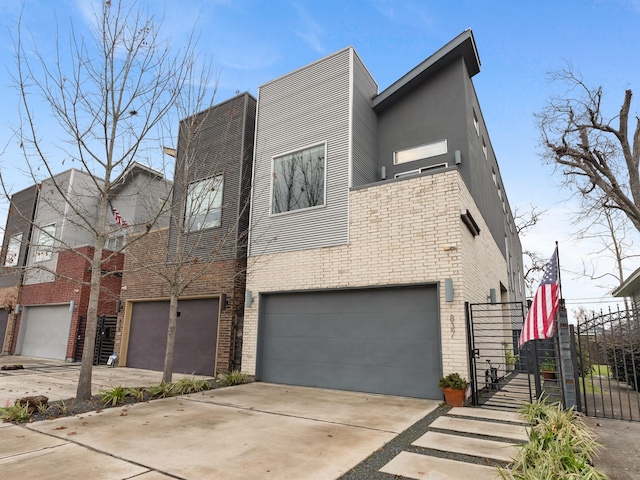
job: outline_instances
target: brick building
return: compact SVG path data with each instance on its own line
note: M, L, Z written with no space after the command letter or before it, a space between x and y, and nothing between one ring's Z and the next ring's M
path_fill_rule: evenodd
M472 31L465 31L381 93L354 49L347 48L259 87L247 285L242 368L263 381L441 399L438 379L442 374L457 371L469 377L466 318L468 302L523 300L522 255L511 212L471 78L481 69ZM511 324L505 324L503 341L511 343Z

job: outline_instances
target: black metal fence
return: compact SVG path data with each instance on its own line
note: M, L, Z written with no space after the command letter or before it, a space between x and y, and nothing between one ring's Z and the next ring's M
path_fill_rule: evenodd
M640 311L636 309L619 310L602 313L580 321L575 329L574 340L577 368L576 380L580 395L579 407L586 415L598 417L640 421Z

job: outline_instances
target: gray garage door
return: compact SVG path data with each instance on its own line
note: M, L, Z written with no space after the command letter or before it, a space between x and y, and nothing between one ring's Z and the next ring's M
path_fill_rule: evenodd
M59 305L55 306L48 306L26 307L21 318L19 336L22 340L20 354L27 356L65 360L70 331L71 318L72 314L69 310L69 305Z
M181 300L178 305L179 316L177 320L177 325L174 354L174 372L179 373L210 375L214 374L216 351L218 316L218 299ZM129 335L126 366L161 371L164 367L169 309L169 301L155 301L133 303Z
M8 317L9 313L8 310L2 309L0 309L0 351L2 348L4 339L5 339L6 330L8 322Z
M276 294L268 295L261 300L263 310L260 328L261 353L258 371L262 380L270 382L437 399L443 398L437 383L441 372L441 357L437 294L435 286Z

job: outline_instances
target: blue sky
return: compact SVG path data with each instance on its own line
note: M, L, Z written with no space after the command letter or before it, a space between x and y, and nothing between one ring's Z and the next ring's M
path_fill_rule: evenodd
M564 292L570 308L581 305L598 310L600 297L607 306L607 291L570 273L581 270L581 259L588 259L592 246L570 240L570 216L574 203L558 186L560 180L540 159L533 113L540 110L552 93L561 93L560 87L549 82L546 73L570 64L583 74L587 85L604 85L606 106L614 112L620 107L626 87L640 93L640 0L504 1L392 1L388 0L296 1L206 0L187 2L140 1L165 18L165 32L178 46L195 25L201 53L212 57L214 68L220 75L216 100L224 100L245 89L256 95L259 85L352 44L382 90L468 27L473 30L481 62L481 72L473 79L512 208L532 203L550 210L537 228L522 239L525 247L551 255L554 240L560 241ZM0 159L0 167L16 192L32 183L20 171L21 160L16 142L11 139L11 125L16 126L18 98L10 76L15 70L12 36L21 7L17 0L0 0L0 15L5 27L0 36L0 96L4 108L0 112L0 147L7 147ZM72 21L79 33L87 33L87 16L95 2L87 0L25 0L23 17L44 53L53 54L52 41L56 26L64 34ZM43 111L39 117L41 135L50 135L48 115ZM0 202L0 225L4 225L6 202ZM640 263L631 260L626 267L632 272ZM640 112L639 102L631 107L634 114ZM605 260L600 258L600 268L610 268Z

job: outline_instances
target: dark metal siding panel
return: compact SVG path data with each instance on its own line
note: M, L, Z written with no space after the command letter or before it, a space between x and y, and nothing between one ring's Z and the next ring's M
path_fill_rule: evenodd
M242 154L243 154L242 167L242 174L240 188L240 199L238 207L239 226L238 227L238 258L246 257L249 228L249 222L251 195L251 186L253 162L256 112L257 103L256 99L246 94L246 114L244 128L244 136Z
M356 54L354 56L353 114L352 151L352 186L356 187L374 182L379 179L377 160L377 116L371 106L373 97L377 92L377 85Z
M259 368L262 373L262 380L271 382L437 399L441 398L438 380L441 373L441 358L437 290L435 286L424 286L296 293L266 295L260 302L264 311L260 326L262 342Z
M183 218L182 201L187 187L190 182L219 174L224 175L221 226L203 231L194 232L187 237L185 251L189 252L188 258L197 258L201 261L233 259L237 256L238 217L243 171L248 161L246 154L246 133L247 117L245 119L247 95L241 95L218 105L196 115L201 123L198 133L187 143L187 130L185 121L181 121L174 179L174 191L169 239L170 251L169 260L171 260L176 248L178 228L182 225Z
M348 242L348 215L350 60L351 50L347 49L261 87L258 103L254 184L252 188L251 255L255 255L344 244ZM272 169L272 158L277 155L326 141L326 206L300 210L270 217L270 208Z
M28 243L32 226L32 222L35 211L36 201L39 188L35 185L12 195L8 212L5 233L3 240L2 251L0 257L0 272L3 269L6 258L6 251L10 236L20 233L23 233L23 239L18 260L18 266L25 266L28 248Z
M178 311L182 314L178 316L174 352L174 365L173 372L190 374L213 375L215 366L218 319L218 299L179 300ZM127 366L162 371L164 366L169 309L169 301L135 302L132 310L127 353Z
M8 323L8 318L9 314L8 310L2 309L0 309L0 350L4 344L5 334L6 336L6 331Z

